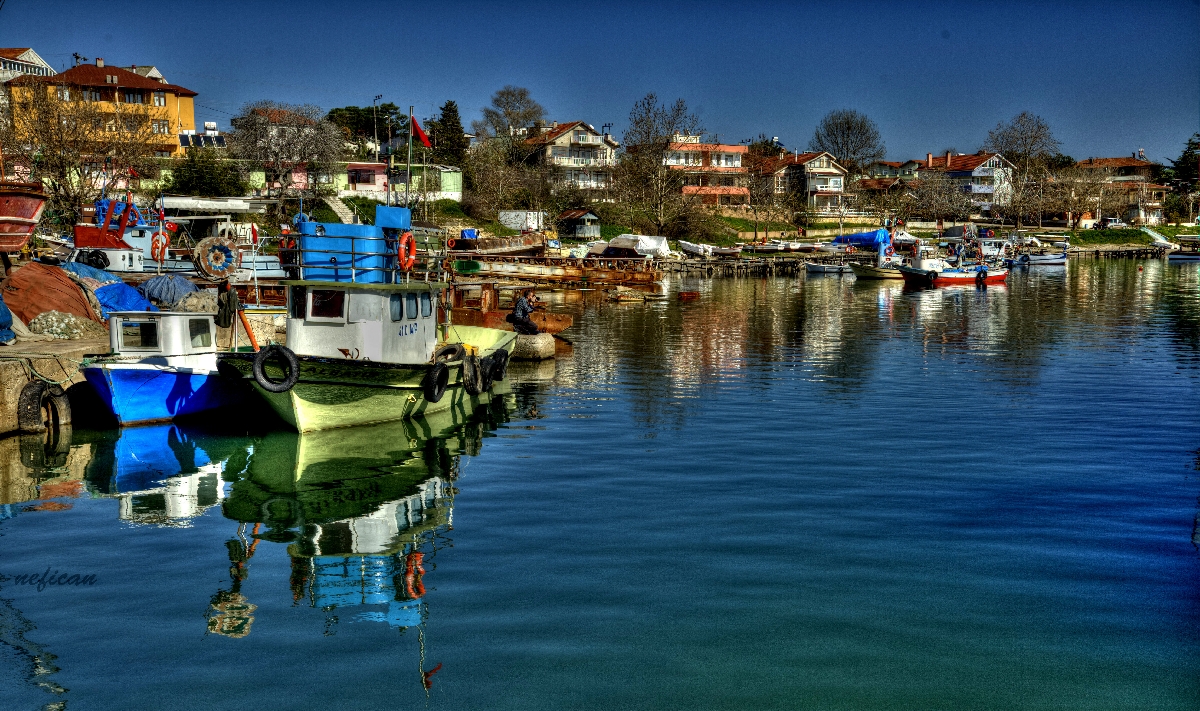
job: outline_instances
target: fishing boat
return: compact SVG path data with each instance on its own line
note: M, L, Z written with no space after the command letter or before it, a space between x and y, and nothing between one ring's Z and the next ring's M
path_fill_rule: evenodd
M257 352L220 353L219 362L245 378L285 422L301 432L399 420L434 413L466 402L478 404L490 399L492 385L505 379L509 356L517 336L516 332L438 322L447 309L441 297L450 284L411 278L416 258L409 209L378 206L374 225L350 225L301 222L298 255L302 279L280 282L287 287L287 345L272 344Z
M813 262L808 262L805 266L807 274L832 274L839 275L852 273L851 265L843 264L825 264Z
M857 278L862 279L903 279L903 274L898 270L899 262L887 262L880 265L853 263L849 266Z
M919 286L982 285L1002 284L1006 280L1009 270L1003 267L993 267L986 264L965 264L960 267L953 267L940 259L921 259L918 266L898 266L906 285Z
M215 343L216 330L213 316L209 314L162 312L112 312L109 317L110 353L93 359L81 371L119 425L124 426L163 422L242 404L249 392L239 380L225 377L219 373Z
M4 181L2 169L0 167L0 253L19 252L25 247L40 219L46 202L46 196L40 184L9 181Z
M448 239L446 243L447 249L454 253L503 256L545 256L548 244L548 240L544 234L536 232L526 232L520 235L509 237L480 237L476 229L462 229L459 236Z
M701 243L694 243L683 240L677 240L681 251L687 254L700 257L736 257L740 256L742 250L742 246L728 247L722 247Z
M1059 266L1067 264L1068 260L1068 254L1065 249L1060 253L1036 254L1027 253L1005 260L1006 265L1010 267L1049 266Z

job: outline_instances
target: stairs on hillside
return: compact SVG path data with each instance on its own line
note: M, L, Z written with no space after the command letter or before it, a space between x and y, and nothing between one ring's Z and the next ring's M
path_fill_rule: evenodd
M334 212L344 224L352 224L356 222L354 213L342 202L340 198L334 197L324 197L323 200Z

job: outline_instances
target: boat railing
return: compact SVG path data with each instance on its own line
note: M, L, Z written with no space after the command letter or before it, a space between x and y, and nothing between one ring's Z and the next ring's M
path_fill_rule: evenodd
M397 283L396 276L412 274L399 266L397 256L399 239L391 237L374 237L357 236L353 237L336 237L348 241L350 249L308 248L297 246L293 248L280 247L278 251L282 268L286 271L295 271L303 278L309 278L307 273L310 269L333 273L331 281L357 283L360 276L382 273L388 277L383 283ZM382 242L384 250L357 249L359 241ZM417 255L416 262L428 262L440 259L439 255L427 251L425 255ZM384 265L378 266L358 263L361 258L382 258ZM347 272L348 280L340 273ZM367 283L381 283L369 279Z

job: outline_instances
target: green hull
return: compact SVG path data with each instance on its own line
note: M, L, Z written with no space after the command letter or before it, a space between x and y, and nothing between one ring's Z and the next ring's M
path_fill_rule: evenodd
M221 354L221 362L236 368L240 375L251 382L255 389L284 421L300 432L373 424L431 415L454 408L470 410L491 400L491 393L502 391L506 384L495 382L491 392L472 397L462 385L462 361L449 362L450 374L448 389L437 403L424 399L421 384L430 364L403 365L299 356L300 368L299 380L291 390L283 393L268 392L254 381L252 372L253 354ZM511 351L516 333L483 328L451 327L449 343L467 343L477 349L480 356L487 356L499 350ZM266 369L271 378L282 379L285 373L276 364L268 363Z

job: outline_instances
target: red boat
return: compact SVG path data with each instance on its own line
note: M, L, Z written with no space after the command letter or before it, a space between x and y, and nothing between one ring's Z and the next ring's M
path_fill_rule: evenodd
M918 286L979 285L990 284L1004 284L1009 270L1005 268L987 268L980 270L971 266L964 268L949 268L942 264L940 268L919 269L908 266L900 266L899 269L906 284ZM923 260L923 266L929 267L931 262L936 260Z
M45 205L46 197L41 184L5 181L0 176L0 253L20 252L26 245L37 225Z

